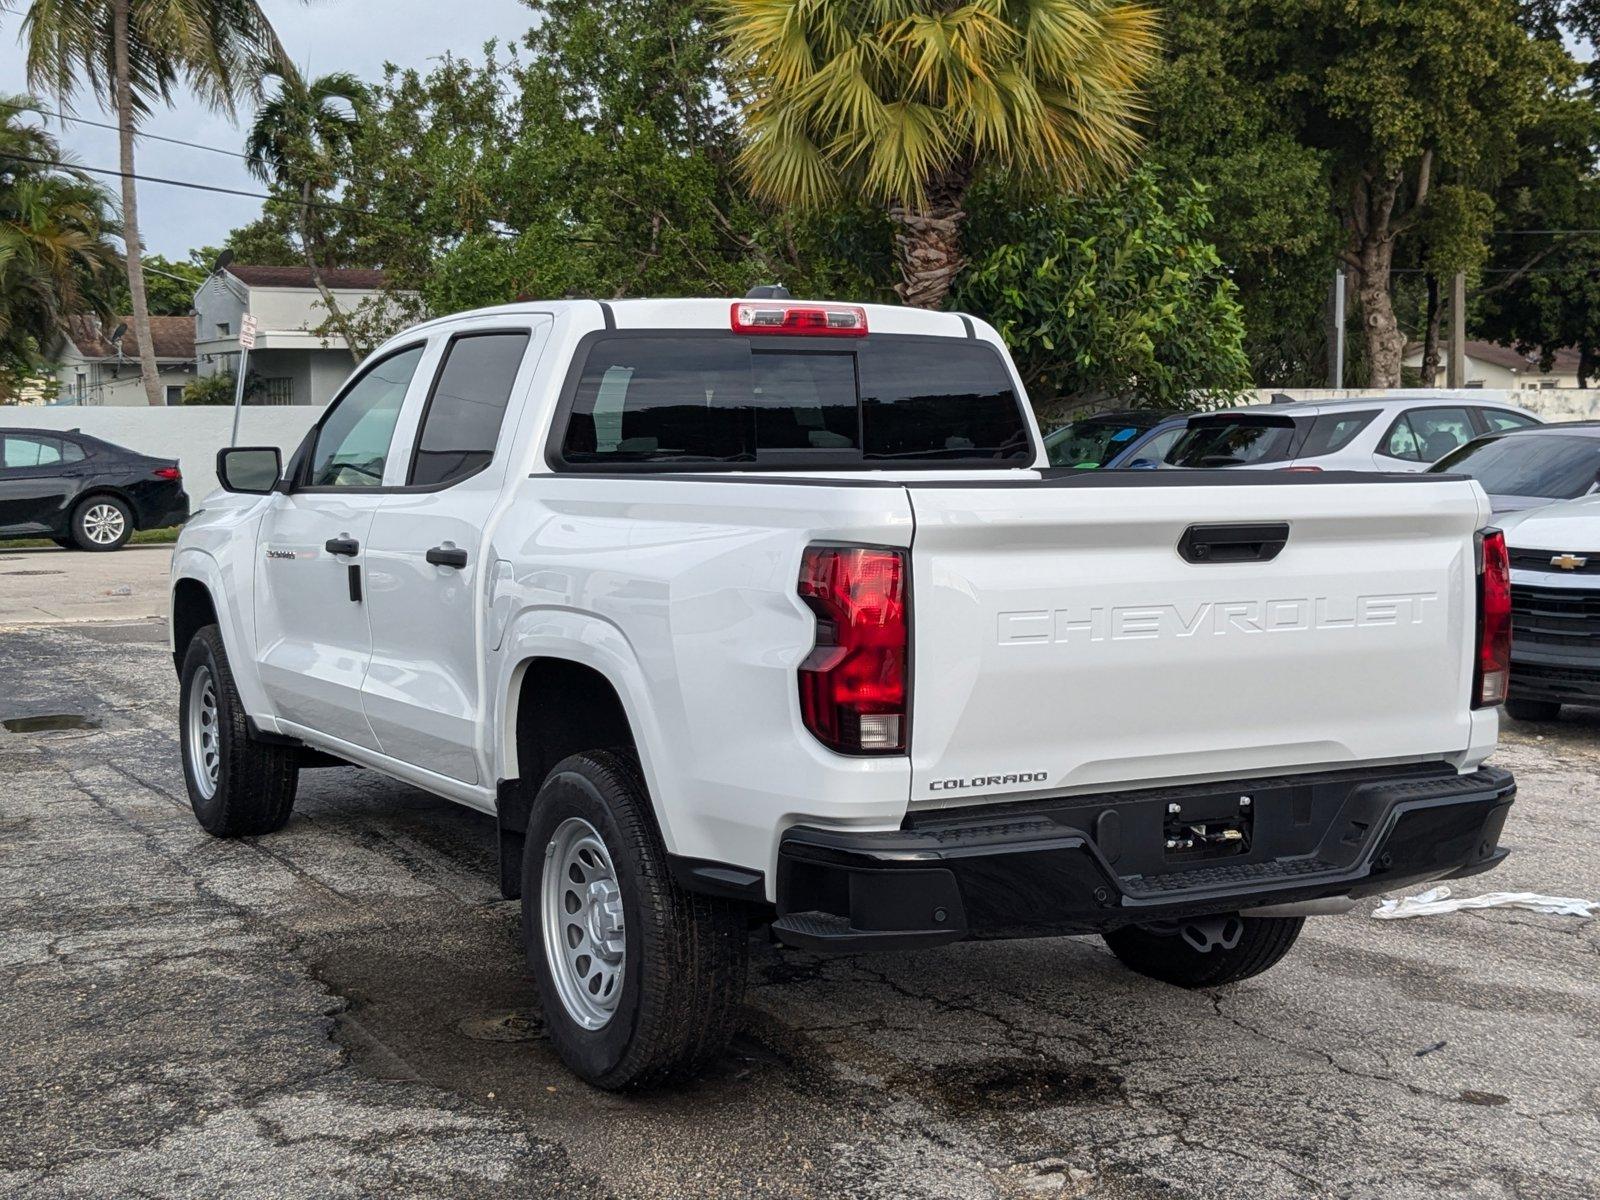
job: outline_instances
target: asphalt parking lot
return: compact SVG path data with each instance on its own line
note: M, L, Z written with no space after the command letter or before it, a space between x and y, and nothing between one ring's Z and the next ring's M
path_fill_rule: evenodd
M0 627L0 765L0 1193L9 1196L727 1196L1002 1197L1313 1196L1590 1198L1600 1193L1600 922L1500 910L1385 923L1358 912L1314 922L1283 966L1234 988L1190 994L1133 977L1093 940L962 945L920 954L830 961L764 946L755 955L745 1031L713 1076L677 1093L617 1098L575 1084L548 1049L516 946L517 906L497 899L492 823L446 802L353 768L307 772L289 828L261 841L222 843L203 836L186 809L175 737L177 691L160 621ZM1505 835L1517 851L1498 873L1456 884L1462 894L1510 888L1600 898L1600 712L1589 711L1546 733L1509 726L1498 761L1518 772L1522 790Z

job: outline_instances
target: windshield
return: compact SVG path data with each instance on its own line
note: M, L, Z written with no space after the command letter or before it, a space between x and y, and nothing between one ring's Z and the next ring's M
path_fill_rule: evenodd
M1044 439L1050 465L1090 469L1102 467L1141 434L1159 422L1159 414L1120 414L1113 416L1095 416L1074 421L1052 432Z
M1213 418L1192 422L1166 459L1170 465L1192 468L1224 467L1285 460L1297 432L1293 422L1286 418L1274 420L1242 415L1238 419Z
M1431 470L1472 476L1491 494L1570 499L1586 495L1596 483L1600 465L1600 437L1552 434L1501 437L1466 445L1439 461Z

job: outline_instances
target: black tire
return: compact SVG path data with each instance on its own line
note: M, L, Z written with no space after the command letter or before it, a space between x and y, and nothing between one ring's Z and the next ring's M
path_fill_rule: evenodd
M1505 704L1506 712L1515 720L1533 723L1546 723L1558 720L1561 708L1560 702L1520 698L1509 698Z
M738 1027L747 972L748 931L741 905L684 891L673 879L639 768L630 753L597 750L563 759L546 777L533 804L522 863L522 934L527 961L536 981L551 1042L563 1062L582 1079L606 1091L646 1087L692 1076L718 1057ZM614 1008L597 1028L585 1027L564 1002L547 954L543 923L546 855L561 853L558 831L576 829L584 821L602 842L621 901L623 954ZM582 927L581 920L562 930L567 938Z
M117 550L126 544L134 531L134 515L126 503L114 496L101 494L88 497L79 503L74 510L71 521L72 538L75 545L86 551L100 552Z
M206 831L217 837L253 836L282 829L291 815L298 782L298 747L265 744L253 738L228 664L219 629L215 624L200 628L188 646L180 676L180 737L186 786L196 818ZM208 788L211 774L197 757L205 755L200 735L191 736L191 718L198 719L196 708L204 712L203 685L197 682L203 672L213 688L216 769L214 783Z
M67 537L50 538L50 540L60 548L64 550L72 550L77 549L77 543L73 538Z
M1159 933L1133 925L1103 935L1108 946L1123 964L1139 974L1184 988L1208 988L1232 983L1263 973L1284 957L1296 941L1305 918L1242 918L1243 931L1237 944L1229 950L1218 946L1205 953L1197 950L1176 933Z

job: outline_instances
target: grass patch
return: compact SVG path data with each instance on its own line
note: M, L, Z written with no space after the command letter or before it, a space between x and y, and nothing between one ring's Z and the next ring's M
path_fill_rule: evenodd
M141 545L150 544L170 544L176 541L182 527L173 527L135 531L130 539L129 544ZM56 544L48 539L20 539L8 541L0 541L0 550L22 548L43 548L52 547Z

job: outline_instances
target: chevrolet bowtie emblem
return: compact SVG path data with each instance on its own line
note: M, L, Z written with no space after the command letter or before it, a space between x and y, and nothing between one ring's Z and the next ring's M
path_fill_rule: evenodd
M1568 553L1564 553L1553 556L1550 561L1552 566L1564 570L1577 570L1586 566L1588 561L1587 557Z

